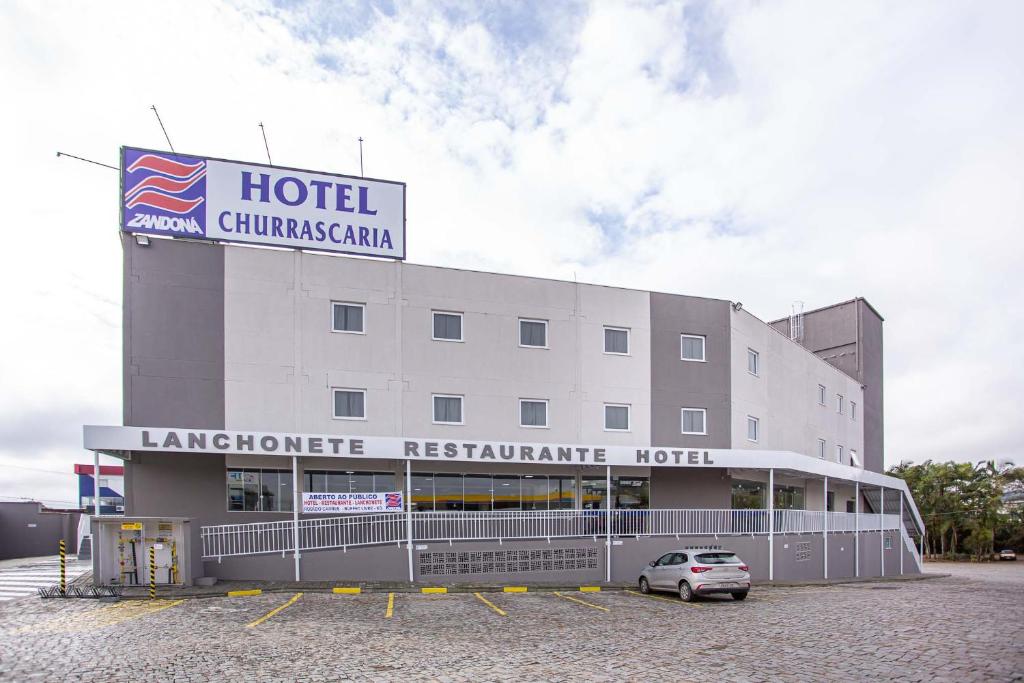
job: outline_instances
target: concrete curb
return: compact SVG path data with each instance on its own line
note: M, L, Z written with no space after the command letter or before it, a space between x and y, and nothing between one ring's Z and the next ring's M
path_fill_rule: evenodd
M233 582L227 582L223 587L199 591L194 589L157 589L157 598L212 598L229 596L233 597L277 593L298 592L336 594L400 593L447 594L547 592L589 592L633 590L634 584L619 583L586 586L545 584L535 585L492 585L454 584L445 586L413 584L364 584L341 586L328 582L293 582L285 584L268 585L257 582L239 582L236 588ZM873 577L826 580L812 580L796 582L755 582L752 590L779 588L822 587L857 584L912 582L950 577L948 573L926 573L891 577ZM125 589L122 599L144 598L148 595L145 589L131 587Z

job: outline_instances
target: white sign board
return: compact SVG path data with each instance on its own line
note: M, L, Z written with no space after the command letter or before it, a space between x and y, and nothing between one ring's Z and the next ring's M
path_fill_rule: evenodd
M302 497L302 512L319 514L330 513L370 513L401 512L403 508L403 494L399 492L361 493L311 493L303 492Z

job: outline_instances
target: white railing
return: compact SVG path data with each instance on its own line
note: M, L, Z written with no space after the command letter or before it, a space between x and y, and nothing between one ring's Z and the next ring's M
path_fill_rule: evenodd
M414 512L412 516L412 541L447 541L576 538L605 536L764 535L769 533L769 514L766 510L696 509L637 509L629 510L580 510L448 512ZM407 515L398 513L382 513L299 520L299 550L314 550L408 542ZM203 558L290 552L294 550L293 522L285 521L207 526L201 528ZM777 534L822 533L826 527L829 532L852 532L858 528L856 514L797 510L775 510L773 532ZM900 528L898 515L860 514L859 531Z

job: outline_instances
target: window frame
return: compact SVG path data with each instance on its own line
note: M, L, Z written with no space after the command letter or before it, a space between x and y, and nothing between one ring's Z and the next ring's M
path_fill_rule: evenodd
M292 513L296 505L301 506L301 494L297 494L292 487L292 470L272 467L252 466L226 466L224 470L225 474L225 512L230 513L261 513L280 514L284 512ZM276 509L270 510L263 509L263 472L273 473L280 478L284 475L284 479L278 479L278 491L273 494L277 505ZM259 478L258 482L259 492L256 498L256 509L249 510L245 509L244 476L246 472L257 472ZM241 510L231 510L231 485L228 476L232 471L242 473L242 487L243 493ZM285 487L291 489L292 506L286 509L281 504L280 494L282 486L281 481L286 481Z
M631 356L631 328L608 325L602 325L602 341L603 353L607 355L624 356ZM607 337L606 332L608 330L624 332L626 335L626 352L609 351L607 348Z
M684 407L680 409L680 430L682 435L697 435L704 436L708 435L707 412L707 408L691 407ZM698 412L702 413L702 419L703 431L699 432L691 432L685 431L685 415L686 411Z
M748 354L748 373L756 377L760 377L760 356L759 352L749 347L747 348ZM752 358L754 362L754 370L750 370L750 362Z
M519 427L529 429L550 429L550 410L549 399L531 398L518 398L518 417ZM524 402L535 403L543 403L545 407L544 413L545 417L545 425L526 425L522 423L522 405Z
M706 346L707 340L707 336L687 333L680 333L679 350L680 360L687 362L707 362ZM683 354L683 340L688 338L691 339L700 339L702 343L701 346L702 354L701 358L686 358Z
M827 398L827 387L819 383L818 386L818 404L821 406L826 406Z
M850 415L851 421L857 421L857 402L853 401L849 401L850 409Z
M844 447L840 444L836 444L836 462L842 465L845 452Z
M836 393L836 412L840 415L844 415L844 409L845 399L842 394Z
M459 343L465 343L464 316L463 312L452 311L436 309L431 309L431 337L432 341ZM444 338L435 337L435 317L439 314L443 315L458 316L460 323L459 327L460 333L460 338L456 339Z
M466 421L465 406L465 395L441 393L431 393L431 408L432 424L439 425L459 426L464 425ZM461 422L438 421L436 418L436 407L435 398L456 398L460 400L460 412Z
M532 318L518 317L517 328L517 343L520 348L535 349L550 349L549 332L550 332L549 321L545 319L536 319ZM544 327L544 345L528 345L522 343L522 322L535 323L541 323Z
M331 387L332 409L332 419L336 420L355 421L367 421L368 408L367 401L367 391L365 388L343 387ZM363 409L364 413L362 417L340 416L336 414L336 393L340 391L343 392L350 392L361 393L363 396Z
M366 304L352 301L341 301L331 300L331 332L341 334L354 334L365 335L367 326ZM359 307L362 311L362 329L357 331L355 330L342 330L335 327L335 306L346 306Z
M827 447L827 443L825 439L818 438L818 458L822 460L826 458Z
M631 432L632 425L631 404L613 403L605 402L602 409L603 417L603 430L606 432L627 433ZM625 429L613 428L608 428L607 411L607 407L621 407L626 408L627 426Z
M747 417L747 442L759 443L760 439L760 422L759 418L748 414ZM750 426L752 422L754 426L755 438L751 439L750 436Z

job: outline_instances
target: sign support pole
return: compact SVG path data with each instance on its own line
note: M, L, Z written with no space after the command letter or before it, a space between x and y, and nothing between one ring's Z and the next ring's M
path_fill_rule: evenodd
M768 496L768 533L769 555L769 581L774 581L774 468L769 468Z
M900 574L904 574L904 561L903 557L904 553L903 532L903 491L898 492L900 496L899 517L899 529L900 533L899 548L899 558Z
M298 456L292 455L293 502L293 534L294 556L294 566L295 582L301 581L300 566L300 555L299 546L300 542L299 525L299 514L302 498L299 490L298 477Z
M93 493L93 502L94 512L93 523L95 528L92 532L91 544L94 561L95 574L93 583L96 586L102 585L102 560L100 548L100 490L99 484L100 472L100 455L98 450L94 450Z
M411 461L407 460L406 463L405 486L406 490L406 525L409 579L410 583L414 582L413 556L412 519L411 474Z
M884 487L880 487L880 542L880 576L885 577L885 550L884 546L885 540L885 535L884 518L885 512Z
M606 518L606 582L611 583L611 508L612 504L611 491L611 473L610 464L606 468L606 496L605 494L606 508L605 512Z

